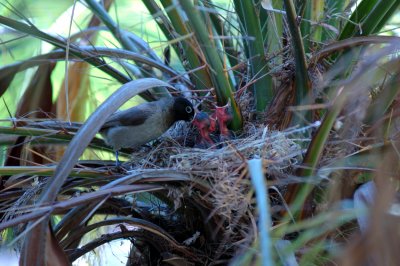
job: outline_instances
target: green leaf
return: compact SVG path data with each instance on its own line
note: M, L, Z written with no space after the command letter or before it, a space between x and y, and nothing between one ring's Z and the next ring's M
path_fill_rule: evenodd
M218 53L216 48L209 35L208 30L196 6L189 1L179 0L182 8L188 17L190 25L193 29L195 35L198 42L202 44L201 48L206 58L215 86L215 90L219 106L225 106L229 101L233 112L233 119L231 124L233 130L239 130L242 126L242 117L234 96L233 91L232 84L229 79L227 71L224 68L221 57Z
M311 83L308 74L308 69L304 47L302 38L301 33L299 27L297 23L297 17L294 6L292 0L284 0L288 25L291 36L291 41L293 52L292 52L295 59L295 73L296 95L296 105L309 104L309 100L308 98L311 91ZM296 121L301 125L304 123L302 118L308 118L309 122L311 117L309 112L303 112L297 116L304 116L300 118L302 119L302 120Z
M354 11L340 34L338 39L341 40L354 36L361 35L363 36L378 33L388 20L400 4L400 0L387 0L383 1L373 0L363 0L357 7Z
M256 12L253 1L247 1L235 0L234 5L240 21L242 30L242 35L248 37L244 39L246 52L249 62L250 72L249 83L253 83L252 86L256 95L254 96L256 111L263 112L267 106L272 100L273 95L272 78L269 74L270 69L267 63L264 51L264 41L261 29L260 20L259 16Z

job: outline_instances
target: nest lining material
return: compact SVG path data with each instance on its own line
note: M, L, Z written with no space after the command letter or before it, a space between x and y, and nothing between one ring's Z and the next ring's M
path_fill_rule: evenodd
M298 129L282 132L270 130L266 127L261 126L257 127L251 124L247 124L244 131L247 132L243 136L221 143L207 149L191 148L180 146L172 139L166 138L157 146L149 151L145 150L135 153L132 157L133 172L157 168L158 169L173 170L188 173L195 178L206 181L211 185L212 191L203 196L215 206L210 216L217 214L224 217L229 221L237 220L238 210L240 213L252 209L251 196L251 183L246 177L246 160L257 157L267 161L266 174L274 178L291 173L292 166L301 162L302 150L299 144L294 141L293 135Z
M207 193L195 192L191 183L174 190L171 194L176 209L184 203L184 198L196 193L210 208L206 221L215 217L224 221L221 227L214 230L221 233L216 249L215 254L228 254L250 246L256 233L255 208L252 185L247 175L247 160L258 157L264 160L266 175L280 183L283 177L288 177L293 173L294 167L302 161L303 150L299 143L309 140L299 139L297 135L318 126L317 124L302 128L292 128L285 131L273 131L262 125L246 123L242 135L236 138L206 149L184 147L177 142L175 138L165 138L158 144L146 150L142 150L132 155L132 172L154 171L154 169L187 173L194 179L207 182L211 189ZM193 139L193 131L179 127L180 134Z

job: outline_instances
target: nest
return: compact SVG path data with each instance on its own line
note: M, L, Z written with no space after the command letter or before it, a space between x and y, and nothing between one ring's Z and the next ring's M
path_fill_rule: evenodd
M299 129L293 129L283 132L270 130L266 127L247 123L244 128L245 133L231 140L216 144L209 148L205 149L184 147L183 143L194 137L190 129L178 127L181 134L187 137L179 144L175 139L165 138L159 143L150 149L142 150L132 155L132 171L146 171L146 169L160 169L171 170L188 173L194 179L201 180L210 185L211 189L208 193L201 194L201 198L212 205L207 220L217 216L225 221L221 227L223 237L215 254L227 252L227 250L237 250L232 243L237 243L246 248L254 240L255 226L255 202L253 198L253 189L247 173L247 160L255 158L262 158L266 165L266 177L270 180L278 180L291 175L294 166L300 164L302 157L302 148L294 139ZM194 193L188 189L184 193ZM172 194L179 198L175 190Z

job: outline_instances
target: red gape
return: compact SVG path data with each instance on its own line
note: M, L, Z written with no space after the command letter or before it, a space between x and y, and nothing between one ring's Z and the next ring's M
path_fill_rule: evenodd
M232 119L232 115L229 108L229 104L222 107L216 106L214 112L210 116L204 112L198 112L194 118L193 123L198 129L200 133L201 137L200 144L206 144L208 147L208 143L212 145L215 143L209 135L217 130L217 123L220 134L220 140L225 140L230 138L230 132L227 127L227 123Z
M220 134L222 137L223 138L230 138L230 132L228 128L227 127L227 123L232 119L232 115L229 108L229 102L228 104L222 107L216 106L215 115L216 115L216 119L218 123Z
M215 120L210 118L208 114L204 112L200 112L198 113L197 113L193 121L193 123L198 129L200 133L201 137L200 143L204 143L204 141L209 144L213 145L214 143L211 138L209 134L213 131L215 130ZM210 129L214 128L214 130Z

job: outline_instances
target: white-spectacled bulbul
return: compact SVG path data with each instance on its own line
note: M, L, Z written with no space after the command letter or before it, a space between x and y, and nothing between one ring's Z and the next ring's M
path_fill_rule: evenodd
M102 127L99 132L104 138L106 143L116 151L117 165L118 163L118 151L122 148L136 148L158 138L164 133L176 122L181 120L188 121L192 120L195 112L192 104L186 98L180 97L166 97L157 101L144 103L126 110L116 112L109 117ZM56 121L50 121L32 125L36 127L51 128L63 128L72 130L76 130L80 123L73 123L72 127Z

